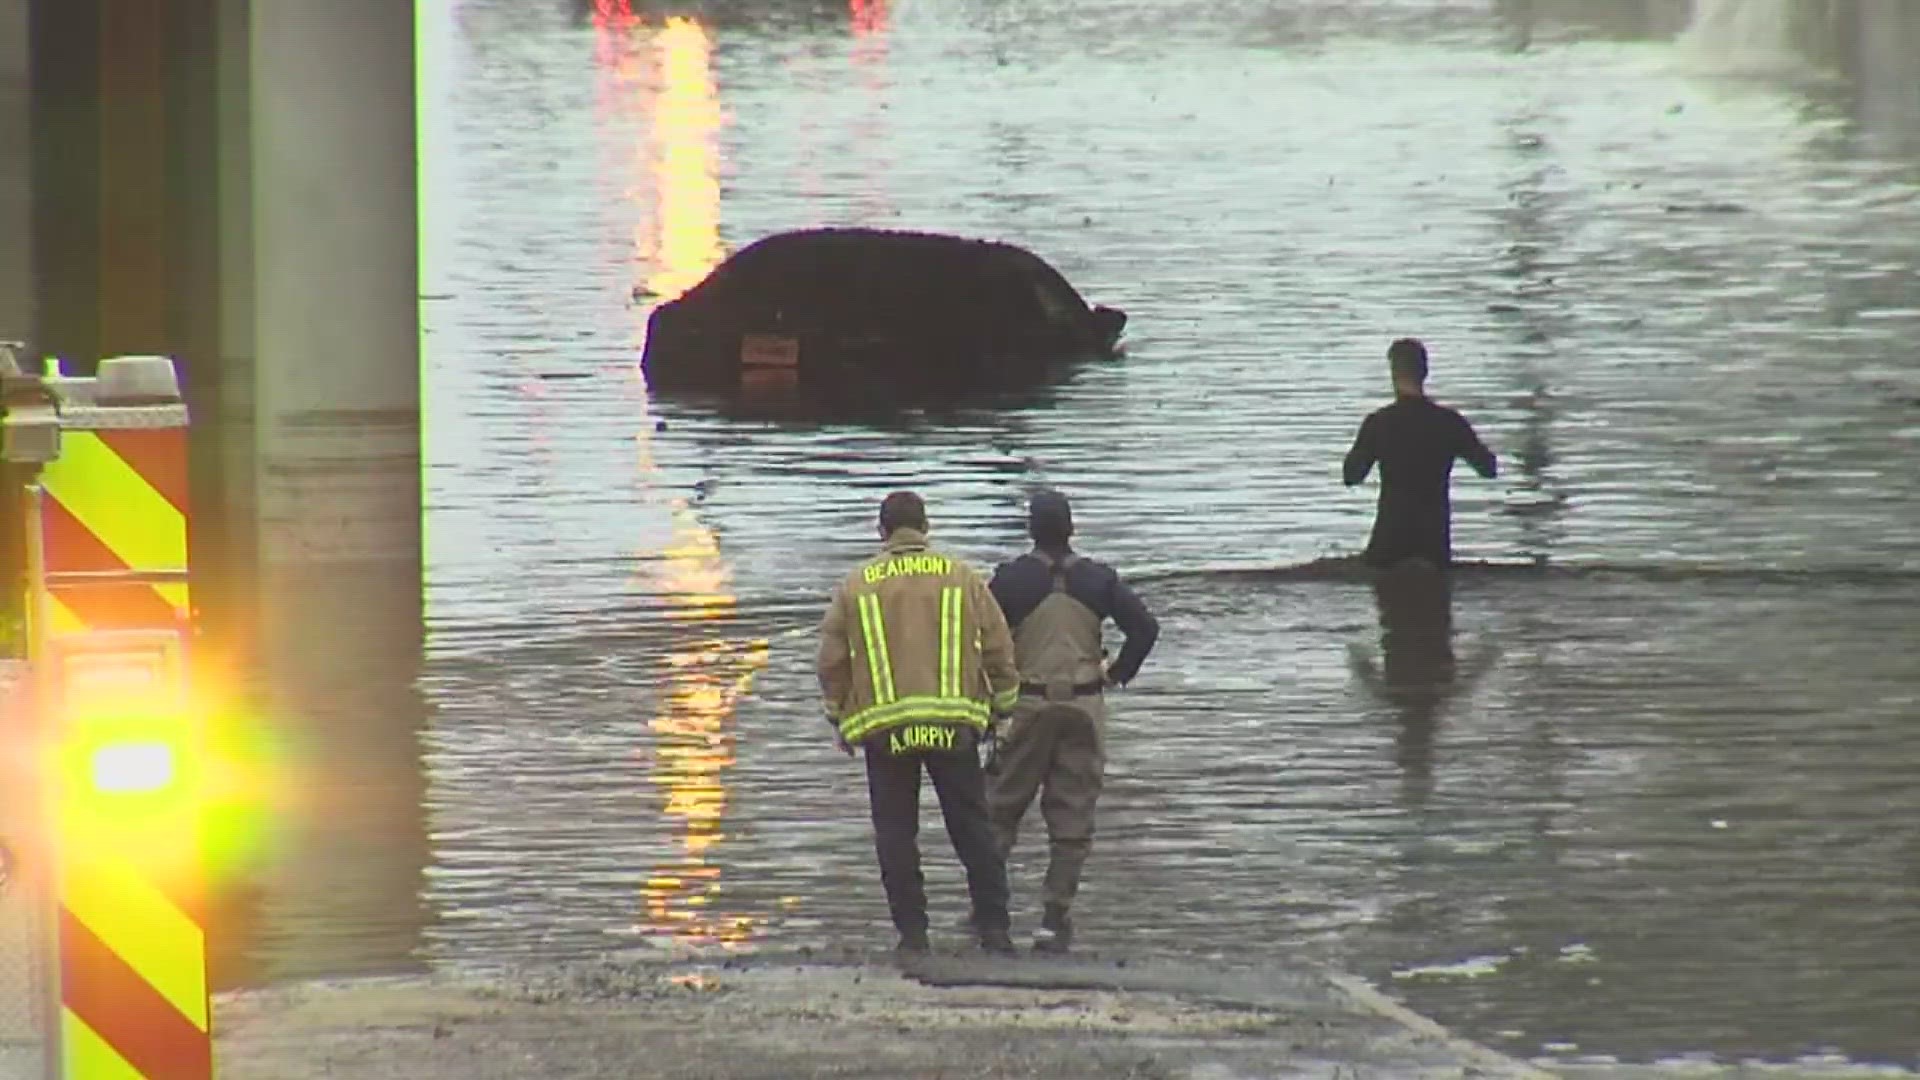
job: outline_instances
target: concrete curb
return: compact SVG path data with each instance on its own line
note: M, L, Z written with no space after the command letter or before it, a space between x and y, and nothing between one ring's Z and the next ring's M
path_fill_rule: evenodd
M955 958L916 964L907 977L934 987L994 986L1093 991L1171 992L1197 1002L1294 1011L1316 998L1351 1014L1373 1017L1401 1028L1414 1038L1437 1044L1464 1063L1485 1074L1522 1080L1556 1080L1561 1075L1458 1035L1437 1022L1392 999L1358 976L1320 964L1307 964L1292 980L1280 979L1265 987L1252 987L1226 976L1209 988L1184 983L1176 977L1172 982L1151 960L1140 966L1082 966L1070 961L1008 967Z
M1460 1057L1493 1074L1529 1080L1560 1080L1559 1075L1456 1035L1441 1024L1408 1008L1379 991L1364 980L1344 972L1326 971L1322 973L1338 994L1352 1007L1394 1022L1419 1035L1440 1041Z

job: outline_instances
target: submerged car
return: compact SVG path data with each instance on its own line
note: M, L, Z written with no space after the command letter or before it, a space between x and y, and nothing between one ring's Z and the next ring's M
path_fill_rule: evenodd
M821 228L773 234L738 250L686 293L653 310L641 365L651 389L718 391L781 389L890 395L924 392L1024 389L1050 381L1070 362L1113 356L1127 316L1115 308L1089 305L1061 274L1039 257L1012 244L925 233L849 228Z

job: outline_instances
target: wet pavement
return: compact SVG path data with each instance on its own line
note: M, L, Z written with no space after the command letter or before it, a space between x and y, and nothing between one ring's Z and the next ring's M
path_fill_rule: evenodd
M1137 1080L1245 1080L1382 1075L1535 1078L1551 1074L1454 1037L1369 991L1309 970L1251 975L1185 965L1071 961L1026 962L940 954L900 971L843 954L837 957L787 955L708 963L641 958L545 967L482 981L456 978L377 980L249 993L222 1003L221 1074L238 1078L295 1075L406 1075L420 1080L537 1075L563 1078L644 1075L666 1078L784 1078L792 1076L970 1078L1133 1078Z
M1918 1065L1920 841L1915 841L1920 563L1920 377L1905 360L1920 319L1920 171L1885 112L1851 111L1848 86L1795 71L1728 76L1711 43L1580 32L1542 18L1524 34L1501 5L1427 2L1164 5L1135 0L857 2L815 15L664 23L622 5L467 0L429 18L423 139L428 497L425 627L380 604L417 583L336 578L288 593L263 711L289 734L276 857L237 901L232 982L577 957L669 938L725 953L885 936L859 774L825 740L814 697L811 629L832 579L869 548L874 502L895 485L928 495L937 540L982 563L1018 550L1024 494L1047 483L1073 493L1084 547L1129 571L1166 626L1139 683L1116 699L1112 776L1081 918L1088 946L1113 952L1343 963L1469 1036L1521 1055L1844 1057ZM733 419L685 402L650 400L636 368L649 295L674 295L729 250L771 230L820 223L892 224L1014 239L1054 262L1085 294L1129 311L1128 352L1030 403L870 422ZM1363 412L1383 400L1385 342L1410 332L1433 347L1435 395L1464 409L1502 459L1502 479L1456 481L1456 547L1470 560L1442 610L1385 611L1363 576L1319 561L1363 545L1374 489L1343 490L1337 464ZM962 893L928 801L929 891L957 912ZM1042 851L1017 852L1016 900L1033 897Z

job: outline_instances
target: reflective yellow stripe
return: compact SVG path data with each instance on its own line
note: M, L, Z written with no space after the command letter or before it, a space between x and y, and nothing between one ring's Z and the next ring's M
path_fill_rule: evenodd
M993 707L1002 711L1011 710L1018 702L1020 692L1017 685L995 694L992 700Z
M131 568L142 571L183 570L187 567L186 518L93 431L70 431L63 434L60 458L45 468L41 482L49 494Z
M963 636L966 623L964 590L956 587L954 591L955 597L952 633L954 645L954 677L953 692L956 696L968 693L965 678L965 663L968 652L968 644Z
M50 592L46 595L48 618L48 632L53 635L65 635L89 632L90 627L59 598Z
M957 655L957 636L955 629L958 602L957 589L946 587L941 591L939 657L940 670L939 695L950 698L958 696Z
M987 728L990 713L985 702L964 698L948 698L930 695L912 695L889 704L872 706L842 720L839 727L842 737L851 742L888 728L916 722L954 722L980 729Z
M153 589L165 600L184 616L190 612L189 597L189 586L184 582L160 582L152 585Z
M865 655L869 672L869 682L872 695L876 701L883 700L882 678L880 674L878 652L875 644L876 630L873 624L873 609L869 602L871 598L866 595L860 595L855 598L861 624L861 648Z
M876 631L873 622L873 617L869 602L874 597L864 594L855 597L861 623L863 649L866 655L873 695L876 703L884 703L878 653L875 644Z
M65 1059L64 1077L68 1080L147 1080L84 1021L70 1010L63 1008L61 1017L62 1031L62 1048Z
M886 630L883 617L883 609L877 595L872 596L875 626L879 631L876 636L880 668L885 690L885 701L890 702L896 701L896 690L890 662L890 657Z
M122 861L108 857L85 860L69 859L63 869L62 898L66 909L203 1033L208 1027L204 936L202 930L144 877Z
M963 635L965 624L964 590L959 587L953 587L954 607L951 633L953 645L954 667L952 694L957 697L965 694L964 676L966 651Z
M879 597L870 593L859 596L863 635L873 687L875 704L882 706L896 699L887 646L885 623Z

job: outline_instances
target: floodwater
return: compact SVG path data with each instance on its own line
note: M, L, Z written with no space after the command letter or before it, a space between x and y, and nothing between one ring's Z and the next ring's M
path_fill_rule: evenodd
M1074 494L1083 548L1126 569L1164 621L1162 644L1115 706L1112 775L1080 917L1090 950L1340 961L1472 1036L1524 1054L1789 1058L1814 1052L1920 1065L1920 725L1920 368L1920 135L1916 26L1880 26L1848 79L1808 68L1775 0L1706 2L1694 35L1654 4L1616 4L1608 26L1564 22L1577 3L880 0L727 5L725 17L669 20L616 0L448 0L423 44L427 493L426 627L372 601L413 582L333 582L304 605L271 708L307 733L299 803L250 928L250 980L490 963L675 942L720 951L831 940L889 945L858 767L835 754L814 695L811 630L831 581L870 547L876 498L899 485L928 496L937 539L983 564L1019 549L1024 495L1044 483ZM878 423L738 419L649 396L636 368L649 301L694 283L725 252L777 228L863 222L1010 238L1051 259L1089 298L1130 312L1129 350L1034 402ZM1467 560L1449 595L1386 593L1324 560L1363 545L1374 489L1344 490L1337 466L1361 414L1383 400L1385 343L1407 333L1431 343L1435 395L1464 409L1503 460L1500 480L1457 479L1455 541ZM923 839L938 926L964 905L930 796ZM1043 854L1035 822L1015 861L1017 900L1032 899Z

